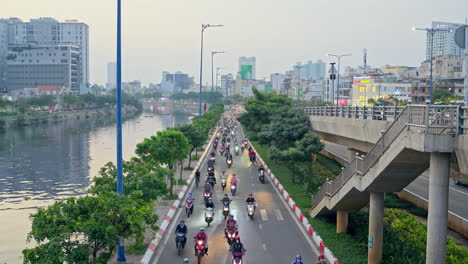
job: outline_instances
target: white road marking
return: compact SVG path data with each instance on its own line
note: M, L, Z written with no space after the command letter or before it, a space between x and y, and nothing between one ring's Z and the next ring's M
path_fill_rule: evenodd
M280 210L279 209L275 209L275 213L278 221L284 221L284 219Z
M267 248L265 243L263 243L262 246L265 252L266 250L267 252Z
M468 195L468 193L466 193L460 190L456 189L452 187L450 187L448 188L454 191L458 192L465 195ZM427 181L430 181L429 178L425 178L427 177L420 176L419 178L423 179Z
M267 213L265 209L261 209L260 211L262 220L264 221L268 221L269 220L268 217Z
M233 209L230 211L231 215L235 216L234 217L234 219L238 221L239 220L237 216L237 210Z
M261 224L259 224L259 229L262 230L263 229L263 225Z

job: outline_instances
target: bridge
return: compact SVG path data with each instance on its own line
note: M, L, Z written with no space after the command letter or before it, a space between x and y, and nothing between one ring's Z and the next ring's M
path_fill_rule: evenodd
M412 105L407 107L309 107L304 109L305 113L309 114L313 132L319 135L322 139L344 145L360 151L366 155L359 154L351 158L349 163L335 180L324 184L312 199L312 208L310 213L312 217L336 211L337 219L337 232L346 232L347 227L348 211L360 209L369 203L369 240L372 245L368 252L368 263L380 263L382 258L384 202L384 192L399 192L429 168L429 204L427 248L426 263L445 263L447 228L448 214L448 201L450 166L451 162L458 164L458 174L468 175L468 160L466 156L468 145L468 128L466 124L467 108L458 106L422 105Z
M157 112L162 114L171 113L176 113L178 112L190 114L198 114L199 108L199 101L183 100L176 100L154 99L145 99L141 101L143 105L143 109L147 111ZM210 108L210 104L202 105L202 112Z

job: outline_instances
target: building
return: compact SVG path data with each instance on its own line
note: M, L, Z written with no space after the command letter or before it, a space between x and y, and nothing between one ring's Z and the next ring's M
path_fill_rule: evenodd
M9 46L6 59L7 71L7 90L10 91L18 89L42 86L63 86L66 90L78 91L80 87L79 47L69 44L63 45L48 45L26 46Z
M368 100L371 99L377 100L381 98L385 100L390 97L393 97L399 100L410 100L412 93L412 83L408 82L389 82L386 79L369 77L365 77L354 77L352 86L351 103L354 106L363 106L368 105Z
M242 75L240 76L242 80L255 80L256 78L256 57L244 57L244 56L239 58L239 73Z
M434 33L433 46L433 56L450 55L458 56L461 58L465 51L461 49L455 44L454 35L457 28L463 25L463 24L444 22L432 21L432 28L441 29L445 29L442 31L438 31ZM426 46L426 60L430 61L431 43L432 36L428 31L427 35Z
M7 19L0 19L0 34L5 31L5 26L7 32L6 43L10 46L41 46L64 45L75 45L79 50L78 81L80 85L76 86L77 92L81 85L88 85L89 81L89 33L88 24L80 23L76 20L68 20L62 23L52 18L46 18L32 19L28 22L24 22L20 19L16 18L11 18ZM2 51L0 46L0 58ZM5 67L5 60L2 65ZM3 49L3 54L5 54L5 49ZM5 79L9 79L7 75ZM0 59L0 64L3 62Z
M460 57L455 55L443 55L441 56L437 56L433 58L433 79L458 78L462 78L462 61ZM420 78L430 78L430 61L426 61L421 64L420 70Z
M272 73L270 77L272 89L272 91L277 93L278 94L284 94L284 85L285 75L281 73Z
M225 75L221 75L220 86L220 91L222 94L223 92L225 96L229 96L232 95L233 77L233 75L232 74L229 74Z
M168 82L173 84L173 89L172 89L174 93L181 92L186 92L190 90L191 90L194 85L193 77L189 77L189 75L179 71L173 74L168 72L163 72L162 75L162 80L161 84L164 82Z
M130 94L135 94L141 91L142 90L142 86L140 81L136 80L135 81L129 82L123 82L121 88L123 92Z
M316 64L311 61L308 61L305 65L300 62L293 66L293 70L297 72L298 76L303 80L317 80L325 77L326 71L326 63L321 60L317 60Z
M107 65L107 79L106 88L109 89L115 89L117 85L116 86L117 80L117 76L116 72L117 70L117 66L115 62L109 62Z
M0 21L0 93L5 93L7 92L6 71L7 71L6 64L6 58L8 50L8 25L5 23L1 23Z
M401 66L395 66L385 65L380 68L382 74L385 75L394 75L400 77L404 77L413 78L418 77L419 73L417 67Z

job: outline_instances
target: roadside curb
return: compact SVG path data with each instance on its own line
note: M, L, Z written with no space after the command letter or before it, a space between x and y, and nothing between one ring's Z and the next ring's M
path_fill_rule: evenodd
M195 175L195 171L200 168L204 161L206 157L208 152L211 148L213 141L218 130L216 129L203 153L194 169L190 175L187 181L188 185L183 186L182 191L179 192L177 201L176 199L173 204L167 213L164 219L159 228L155 237L150 243L144 255L139 264L150 264L154 257L157 247L164 236L173 218L179 207L189 188L193 184L193 180Z
M272 183L275 187L281 194L282 197L289 206L288 210L291 210L301 223L303 227L311 237L315 245L325 257L328 263L341 264L336 257L335 257L330 249L326 247L325 243L322 239L310 224L306 216L302 213L300 209L294 201L291 196L286 190L277 178L271 171L267 164L265 163L248 139L249 144L254 150L257 154L257 159L262 163L263 163L267 173Z

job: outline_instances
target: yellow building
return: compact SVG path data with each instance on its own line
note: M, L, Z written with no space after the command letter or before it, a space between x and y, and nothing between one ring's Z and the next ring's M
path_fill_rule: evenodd
M385 83L380 80L372 78L366 77L355 77L353 81L352 90L352 102L351 102L353 106L364 106L369 105L367 100L372 99L377 100L380 98L384 99L388 98L392 96L400 100L408 100L411 95L411 83Z

